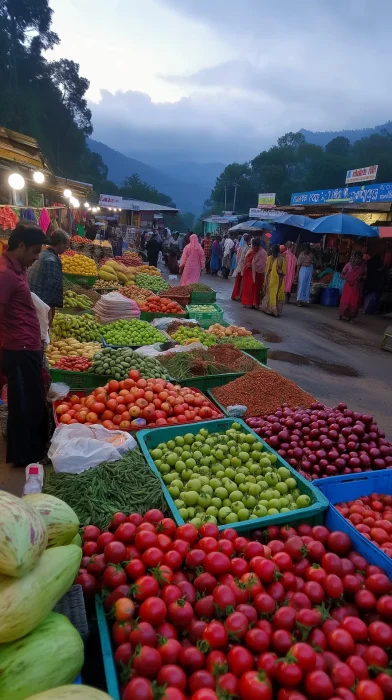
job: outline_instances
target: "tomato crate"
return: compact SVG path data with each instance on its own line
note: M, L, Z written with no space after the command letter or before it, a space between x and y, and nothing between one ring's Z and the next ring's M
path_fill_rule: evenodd
M368 496L374 492L392 495L392 469L342 475L317 479L313 483L328 500L330 504L326 524L331 530L342 530L349 535L355 549L371 563L381 567L390 578L392 578L392 559L388 556L372 542L366 539L355 527L352 523L340 514L335 505L342 502L351 501L364 496Z
M50 368L49 372L51 376L52 382L62 382L68 385L72 389L94 389L101 386L104 377L86 372L74 372L57 368Z
M67 396L63 399L59 399L53 403L53 414L55 426L61 425L56 412L56 408L62 403L67 401ZM200 396L208 401L207 407L214 411L220 411L214 403L203 393L197 388L193 387L189 387L200 394ZM71 388L72 393L81 398L92 392L94 388L89 388L84 390L72 390ZM159 426L151 423L148 429L150 431L161 430L170 426ZM145 426L138 427L132 427L129 431L123 431L133 433L147 430ZM110 379L110 377L106 377L100 376L100 383L96 386L104 386ZM203 421L195 423L191 421L180 424L184 426L197 425L201 425ZM219 418L223 418L223 413L219 412ZM205 421L209 422L213 419L205 419ZM174 425L174 428L180 427L179 423L178 425ZM121 429L116 427L119 431Z
M208 328L212 325L216 323L222 323L224 314L223 310L218 305L214 303L214 312L206 312L195 310L193 305L187 305L186 308L190 319L195 319L199 323L202 328Z
M97 275L83 275L68 273L63 273L63 277L68 280L76 284L83 286L93 287L95 282L97 278Z
M102 601L99 595L95 595L95 608L102 654L107 691L110 696L113 700L120 700L120 691L116 667L115 665L111 640L107 619L107 613L104 608Z
M241 533L271 525L283 525L287 523L293 524L304 521L310 521L314 524L321 522L325 512L328 507L328 502L324 495L309 482L300 475L274 450L258 436L255 435L256 440L262 443L264 451L275 455L277 459L276 463L277 467L285 466L296 480L301 493L309 496L311 500L311 505L305 508L277 514L218 526L220 531L232 527ZM137 434L137 440L149 466L156 475L160 478L165 498L177 525L182 525L184 522L153 460L149 454L149 450L155 448L157 445L188 433L197 434L202 427L210 433L217 432L225 432L235 422L239 424L245 433L254 433L243 420L225 418L221 419L195 423L188 425L184 424L167 427L162 427L159 431L144 429Z
M210 291L191 291L191 304L205 304L214 303L216 300L216 291L211 289Z

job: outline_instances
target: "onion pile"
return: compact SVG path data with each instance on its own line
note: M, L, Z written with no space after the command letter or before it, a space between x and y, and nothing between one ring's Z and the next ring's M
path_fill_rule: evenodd
M272 415L247 419L247 424L284 458L294 468L303 476L312 481L318 478L359 472L392 468L392 445L385 437L385 432L378 427L372 416L350 410L345 403L340 403L334 408L328 408L319 403L315 403L308 409L290 409L285 403Z

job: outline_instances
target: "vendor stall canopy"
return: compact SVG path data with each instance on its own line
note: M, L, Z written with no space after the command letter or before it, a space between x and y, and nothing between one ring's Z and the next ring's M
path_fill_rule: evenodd
M249 220L238 224L230 228L228 232L235 233L246 233L247 231L252 232L256 230L266 230L270 231L273 226L272 222L267 222L256 220Z
M359 219L355 217L345 214L333 214L333 215L322 217L312 221L305 227L309 231L320 235L331 234L348 235L371 238L377 238L378 234L374 229Z

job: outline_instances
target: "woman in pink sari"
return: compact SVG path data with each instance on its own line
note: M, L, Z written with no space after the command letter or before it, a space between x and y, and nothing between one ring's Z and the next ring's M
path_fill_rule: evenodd
M345 281L339 307L339 320L346 318L350 321L357 316L361 303L362 297L363 283L366 277L366 266L361 254L358 250L353 256L352 261L345 265L342 271L341 276Z
M190 242L185 246L179 263L181 278L180 285L185 286L190 284L199 282L202 269L205 267L205 257L203 249L199 243L196 233L190 236Z
M296 270L297 262L296 257L292 251L293 246L294 246L293 242L289 241L286 244L286 250L283 254L286 259L286 272L284 288L286 299L286 303L290 303L291 292Z

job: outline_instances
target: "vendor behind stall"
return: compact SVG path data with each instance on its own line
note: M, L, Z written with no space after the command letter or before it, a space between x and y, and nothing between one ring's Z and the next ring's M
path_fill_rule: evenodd
M63 308L63 287L62 268L61 261L59 256L69 247L69 237L67 233L60 228L54 232L50 238L50 244L47 249L42 251L38 259L31 267L27 274L27 278L32 292L33 292L50 307L49 319L49 323L52 323L56 308Z

